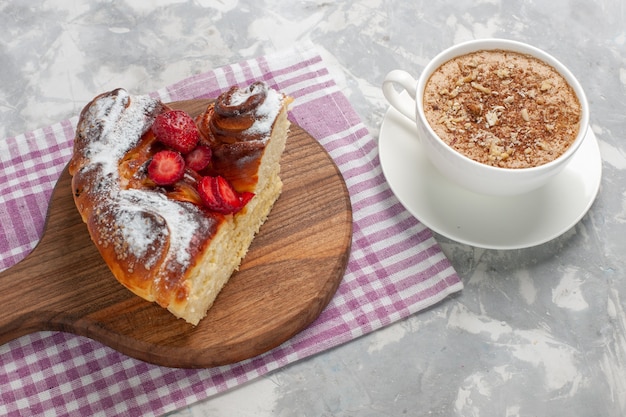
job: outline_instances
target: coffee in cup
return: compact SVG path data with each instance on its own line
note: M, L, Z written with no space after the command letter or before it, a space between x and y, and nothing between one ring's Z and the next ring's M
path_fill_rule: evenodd
M550 162L564 153L575 140L579 130L581 115L580 103L571 86L552 66L530 55L511 51L497 49L493 50L482 50L455 57L435 69L426 83L423 98L424 115L430 126L443 141L460 153L480 163L506 168L530 168Z
M431 60L416 80L410 72L398 69L388 73L382 85L383 94L392 107L412 122L416 139L420 141L422 150L434 166L442 175L463 188L478 193L501 196L522 194L543 186L564 168L581 145L587 132L589 119L589 108L583 89L573 75L563 64L542 50L520 42L501 39L483 39L462 43L446 49Z

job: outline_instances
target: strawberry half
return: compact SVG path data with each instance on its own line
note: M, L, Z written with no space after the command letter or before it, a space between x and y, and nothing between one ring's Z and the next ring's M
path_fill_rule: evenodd
M207 146L203 145L199 145L185 156L185 160L187 167L197 172L198 172L206 168L209 164L211 160L212 154L211 148Z
M150 162L147 169L149 178L157 184L162 186L171 185L183 178L185 170L185 162L180 153L172 150L164 150L156 153Z
M233 214L241 210L250 200L255 194L248 192L238 193L226 179L220 176L212 177L208 176L202 178L198 185L198 191L203 202L208 209L224 214Z
M193 119L189 114L181 110L170 110L159 114L156 118L152 126L152 130L158 141L175 150L184 154L192 151L197 145L199 138L199 134L198 129Z

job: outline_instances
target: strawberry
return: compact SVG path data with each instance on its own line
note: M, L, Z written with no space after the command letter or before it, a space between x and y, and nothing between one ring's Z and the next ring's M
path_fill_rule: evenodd
M217 193L216 187L213 186L214 178L216 177L207 177L202 178L198 184L198 192L204 205L209 209L215 211L219 211L223 210L221 202L221 199Z
M241 199L239 194L234 190L229 182L224 178L218 175L213 182L213 187L216 187L216 193L221 199L221 203L224 208L229 212L233 213L240 210L244 205Z
M207 146L203 145L199 145L193 150L185 156L185 160L187 167L197 172L202 170L207 167L211 160L212 154L211 148Z
M226 179L221 176L212 177L208 176L202 178L198 185L198 191L203 202L208 209L224 214L232 214L241 210L250 200L255 194L248 192L238 193Z
M181 110L170 110L159 114L156 118L152 126L152 130L157 140L169 147L183 154L190 152L196 147L199 139L199 134L198 129L193 119L189 114Z
M180 153L172 150L162 150L155 154L149 164L147 169L149 178L157 184L162 186L171 185L183 178L185 170L185 162Z
M255 195L255 194L251 192L243 192L239 193L240 202L243 208Z

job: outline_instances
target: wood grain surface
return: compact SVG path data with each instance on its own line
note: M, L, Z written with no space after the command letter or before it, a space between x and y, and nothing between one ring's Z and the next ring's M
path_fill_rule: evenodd
M221 292L207 315L196 328L175 317L165 310L134 295L115 280L93 244L73 202L67 168L63 172L53 192L44 233L38 245L23 261L0 273L0 343L5 343L22 335L41 330L63 331L89 337L137 359L168 367L203 368L233 363L264 353L289 339L313 322L332 298L343 276L350 250L352 231L352 214L349 196L343 179L333 161L317 141L297 125L292 125L281 167L284 189L268 219L255 239L241 266ZM205 108L208 100L172 103L172 107L184 109L195 115Z

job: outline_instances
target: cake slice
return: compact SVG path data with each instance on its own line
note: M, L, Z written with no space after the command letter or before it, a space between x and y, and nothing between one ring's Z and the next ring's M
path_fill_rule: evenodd
M172 314L196 326L202 319L233 272L237 270L251 243L281 193L280 162L288 134L287 108L292 99L258 81L245 88L234 87L220 96L195 118L147 96L134 96L122 89L107 92L93 99L82 111L77 127L73 155L69 165L74 201L95 245L117 280L137 295L168 309Z

